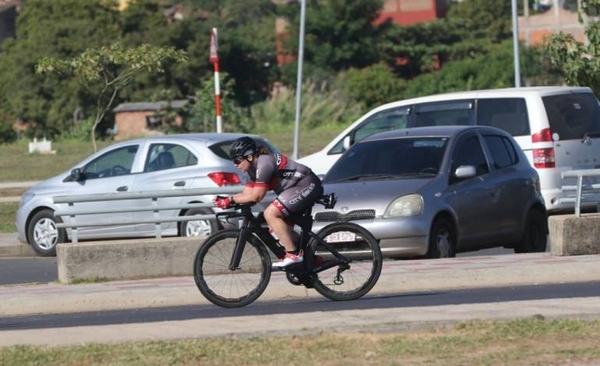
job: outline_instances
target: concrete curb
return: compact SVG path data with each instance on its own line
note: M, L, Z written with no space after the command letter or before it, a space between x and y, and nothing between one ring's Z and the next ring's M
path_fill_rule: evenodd
M0 233L0 257L10 257L31 256L35 256L37 255L31 247L30 245L25 244L21 243L18 239L18 235L15 231L15 233Z
M13 244L11 245L0 245L0 257L22 257L35 256L37 255L33 249L29 245L23 244Z

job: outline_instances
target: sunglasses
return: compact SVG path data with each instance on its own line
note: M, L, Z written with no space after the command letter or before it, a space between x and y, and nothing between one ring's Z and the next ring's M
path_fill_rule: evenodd
M236 157L232 159L232 160L235 165L239 165L240 164L245 160L247 159L244 157Z

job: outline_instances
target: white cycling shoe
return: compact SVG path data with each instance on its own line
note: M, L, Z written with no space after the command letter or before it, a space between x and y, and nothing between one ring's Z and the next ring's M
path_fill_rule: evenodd
M277 262L273 263L272 266L274 268L283 268L289 266L289 265L303 262L303 256L301 255L295 255L290 253L286 253L286 255L281 259Z

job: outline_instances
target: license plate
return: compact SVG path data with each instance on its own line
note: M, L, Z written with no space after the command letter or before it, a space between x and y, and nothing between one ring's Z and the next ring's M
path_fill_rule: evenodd
M350 242L355 241L355 237L356 237L355 233L349 232L345 232L339 231L341 232L335 232L331 234L326 237L325 241L329 243L344 242Z

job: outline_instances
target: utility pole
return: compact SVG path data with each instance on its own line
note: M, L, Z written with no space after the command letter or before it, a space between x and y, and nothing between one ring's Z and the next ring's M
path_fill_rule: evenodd
M300 26L299 37L298 63L297 70L296 104L295 119L294 142L292 158L297 160L299 157L299 136L301 108L302 74L303 63L305 23L306 0L300 0L301 6Z
M512 0L512 12L513 34L513 38L514 60L515 86L516 87L521 87L520 65L519 52L519 44L518 23L517 0Z

